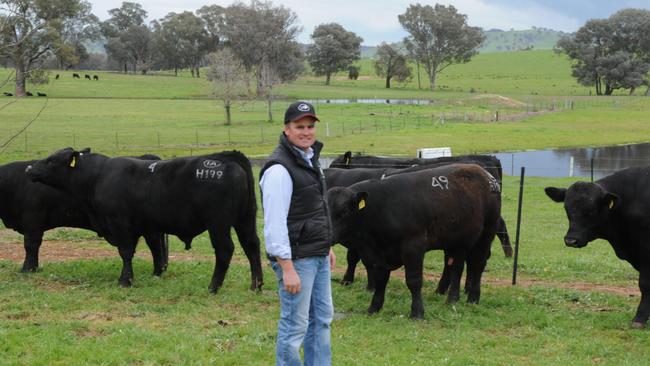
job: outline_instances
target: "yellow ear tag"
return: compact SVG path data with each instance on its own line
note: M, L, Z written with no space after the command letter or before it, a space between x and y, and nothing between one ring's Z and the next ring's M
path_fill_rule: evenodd
M614 200L610 200L609 205L609 209L611 210L614 206Z
M73 157L69 165L70 167L74 168L76 165L76 157Z
M359 210L360 210L366 207L365 199L363 199L359 201L359 207L358 205Z

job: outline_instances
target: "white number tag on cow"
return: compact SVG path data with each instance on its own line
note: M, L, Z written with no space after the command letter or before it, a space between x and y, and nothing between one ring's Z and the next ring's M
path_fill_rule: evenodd
M441 189L442 190L448 190L449 188L449 181L447 177L445 176L440 176L436 177L432 177L432 187Z
M153 162L155 163L151 163L148 167L149 170L153 173L157 164L157 162Z
M196 169L195 177L198 179L221 179L223 175L224 174L222 170L208 169Z
M485 173L488 175L488 178L490 186L491 192L495 193L499 193L501 192L501 188L499 182L495 179L493 175L486 171Z

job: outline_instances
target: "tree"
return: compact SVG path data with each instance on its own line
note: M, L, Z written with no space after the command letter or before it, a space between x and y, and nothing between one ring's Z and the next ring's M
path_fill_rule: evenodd
M15 69L15 95L21 97L25 95L25 85L30 72L37 70L44 57L53 52L59 43L62 25L67 19L74 17L81 11L82 6L79 0L0 0L0 4L6 13L1 15L0 52L0 58L11 59Z
M313 70L317 76L326 76L325 85L330 85L331 74L340 71L346 70L355 61L360 59L360 46L363 39L357 36L354 32L350 32L337 23L330 23L317 26L311 36L313 40L313 44L307 51L307 59Z
M478 53L478 49L485 40L485 36L480 28L467 26L466 15L458 13L455 7L437 4L433 7L426 5L415 4L408 7L405 13L398 16L398 20L402 26L410 35L404 39L405 46L414 59L423 66L429 77L431 91L435 89L436 76L451 64L469 62L472 57Z
M140 4L129 2L123 2L120 8L115 8L108 11L111 18L101 24L101 31L108 41L106 45L107 53L110 58L119 62L124 65L124 71L127 72L127 63L131 63L135 73L139 66L145 74L149 65L151 54L150 44L153 38L150 30L144 23L148 13L143 9Z
M616 89L630 89L631 94L639 86L648 84L647 74L650 67L650 17L650 11L630 9L625 9L613 15L607 19L593 19L586 22L575 34L562 37L557 43L555 47L556 52L565 54L574 61L572 68L572 74L582 85L595 87L597 95L611 95Z
M223 101L226 117L226 125L231 125L231 106L236 99L243 94L246 88L247 78L245 67L242 63L228 47L208 56L209 64L209 69L207 75L207 79L213 82L213 95Z
M59 37L54 48L54 53L57 59L58 67L62 69L67 69L76 65L88 58L88 53L84 45L85 42L98 40L100 36L99 20L95 15L91 13L92 7L90 3L82 0L80 3L79 12L72 17L63 20L60 28Z
M224 41L231 49L234 55L240 59L248 72L253 73L257 82L256 89L259 96L267 95L264 80L271 80L262 76L270 69L279 78L271 78L283 82L295 80L302 68L302 53L296 39L302 28L295 25L297 17L293 11L282 6L275 7L271 2L253 0L250 6L242 3L233 4L227 8L224 15L219 17L218 29Z
M179 66L184 67L189 67L193 77L194 76L200 77L199 67L208 53L214 51L218 43L208 33L204 20L190 12L187 11L179 14L175 13L170 13L158 22L154 22L154 39L159 57L164 61L158 61L166 66L173 66L176 72Z
M274 7L271 2L265 2L253 0L250 6L240 3L229 6L223 16L215 17L219 19L218 28L224 42L241 61L247 71L255 76L256 86L256 94L267 99L269 121L272 121L272 97L273 87L278 84L295 80L304 67L302 49L295 39L302 28L295 25L297 18L294 12L282 6Z
M391 86L390 82L393 77L396 77L399 82L403 82L411 78L411 69L408 65L406 57L399 52L396 48L386 43L382 43L377 50L376 60L374 64L376 74L386 78L385 88L390 88Z

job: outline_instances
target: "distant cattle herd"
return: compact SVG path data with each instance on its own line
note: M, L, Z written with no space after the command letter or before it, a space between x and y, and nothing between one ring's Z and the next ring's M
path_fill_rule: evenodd
M131 286L134 278L132 260L139 237L144 237L153 257L155 275L160 276L168 266L168 248L163 234L177 235L189 250L194 237L207 230L215 255L215 268L208 288L215 293L222 285L234 251L230 230L234 229L250 265L252 290L261 289L263 282L260 248L256 225L257 205L255 190L256 181L249 161L242 153L234 151L162 160L154 155L135 157L111 157L85 150L65 148L41 160L13 162L0 166L0 217L6 226L24 235L25 259L21 271L35 271L39 265L38 255L44 231L58 227L77 227L91 230L117 248L123 263L119 284L125 287ZM479 303L481 291L481 280L495 236L499 237L505 255L510 256L512 251L501 209L502 170L500 161L492 156L475 155L433 159L399 159L348 154L338 156L324 173L328 187L327 197L334 235L333 244L340 243L348 249L348 265L342 284L354 282L355 265L361 260L368 273L368 288L375 291L367 312L377 312L383 307L386 287L391 271L404 266L406 283L411 293L411 317L420 318L425 314L421 295L424 256L428 250L444 251L443 271L436 292L447 295L447 302L459 301L462 274L466 267L465 291L468 302ZM545 193L554 201L563 202L569 221L565 244L571 247L583 247L597 238L609 240L619 258L626 260L640 273L639 282L642 297L632 325L644 328L650 314L650 245L645 242L650 234L650 190L645 189L650 182L649 167L627 169L592 183L576 183L567 189L548 187Z
M92 80L99 81L99 76L94 74L92 77L88 74L84 74L84 78L88 80ZM81 78L80 74L76 73L72 73L72 78L75 79L79 79ZM47 94L42 92L38 92L35 94L39 97L47 97ZM3 95L7 97L13 97L14 95L13 93L7 92L3 92ZM30 97L34 96L33 92L27 91L26 90L25 95L25 96ZM60 78L60 74L56 74L54 78L56 79L54 80L59 80Z

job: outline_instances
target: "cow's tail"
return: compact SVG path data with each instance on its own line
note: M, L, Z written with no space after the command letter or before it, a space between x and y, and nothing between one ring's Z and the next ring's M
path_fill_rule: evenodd
M263 275L261 263L260 246L260 241L257 232L257 204L255 190L255 182L250 161L243 153L236 151L232 151L227 154L245 171L248 196L247 201L240 215L238 222L235 227L240 243L249 261L251 273L251 290L260 290L263 284Z
M501 186L502 186L503 174L502 165L500 159L499 159L495 156L493 156L494 164L498 174L498 176L494 178L496 178Z
M247 202L244 209L241 214L239 219L255 227L257 214L257 204L255 190L255 182L251 164L248 158L242 153L238 151L227 152L227 153L233 161L237 163L245 172L246 176L246 183L248 195Z

